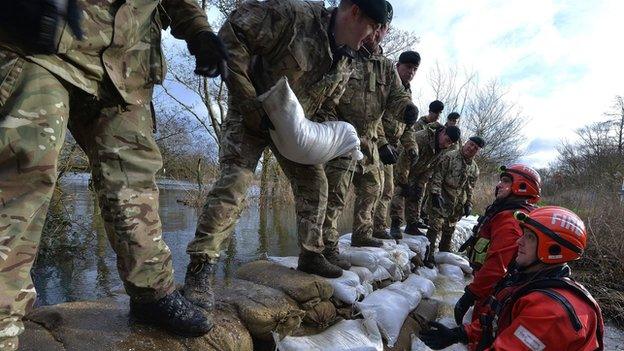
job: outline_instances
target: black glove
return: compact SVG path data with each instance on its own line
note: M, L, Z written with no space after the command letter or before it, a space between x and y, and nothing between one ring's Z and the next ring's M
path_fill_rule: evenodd
M464 216L469 216L471 214L472 210L472 205L469 203L465 203L463 209Z
M449 328L440 323L432 321L428 323L429 329L423 332L421 332L419 337L426 345L432 349L437 350L443 349L453 344L460 342L467 345L468 339L467 335L462 326L453 328Z
M463 252L470 247L472 247L475 243L477 239L477 237L473 235L472 235L459 247L458 252Z
M470 307L475 303L476 297L470 290L466 288L465 292L455 305L454 310L454 317L457 324L460 325L462 322L464 316Z
M389 144L386 144L378 148L380 158L382 163L385 165L395 164L397 162L398 158L398 154L396 150L393 146Z
M440 194L434 193L435 194L431 194L431 198L432 206L435 208L441 209L444 206L445 202L443 198L442 198Z
M188 41L188 49L191 54L195 56L196 60L196 66L194 73L198 75L214 78L221 75L222 79L227 79L227 65L228 55L226 47L219 37L214 33L210 31L201 31L193 39Z
M405 107L404 114L404 123L409 126L413 125L417 120L418 114L418 109L414 104L410 103Z
M0 2L0 27L7 33L12 33L19 43L25 47L30 54L53 54L57 51L59 31L66 22L75 37L80 40L84 37L80 24L82 11L76 0L69 0L65 3L53 0L6 0Z

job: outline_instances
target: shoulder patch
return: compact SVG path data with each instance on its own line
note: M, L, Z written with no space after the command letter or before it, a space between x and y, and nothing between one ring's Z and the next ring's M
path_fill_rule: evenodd
M521 325L515 330L514 334L518 339L532 351L541 351L545 349L545 345L532 333L527 329Z

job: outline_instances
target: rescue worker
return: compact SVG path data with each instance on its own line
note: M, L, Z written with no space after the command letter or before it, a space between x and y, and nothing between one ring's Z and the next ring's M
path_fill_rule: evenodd
M21 319L35 301L35 290L29 273L35 259L48 207L57 179L58 158L68 128L89 159L93 187L98 199L106 231L117 257L117 267L126 291L130 296L130 315L133 319L159 326L169 331L186 336L199 336L211 330L212 322L201 309L182 296L175 288L170 250L163 240L155 175L162 165L162 158L153 136L154 118L151 102L154 85L162 82L165 74L164 59L161 53L161 30L169 26L174 37L185 40L196 61L195 73L212 77L220 73L219 67L225 67L226 51L218 37L213 33L201 8L191 0L136 1L109 1L71 0L64 2L13 0L0 3L0 287L0 342L2 351L17 349L18 336L25 330Z
M428 186L429 192L428 200L429 228L426 234L430 244L425 262L429 267L433 266L436 242L440 233L441 235L439 251L444 252L450 252L452 238L456 224L462 216L470 215L472 208L472 196L474 187L479 176L479 168L474 158L486 143L480 136L472 136L463 146L460 150L455 150L445 153L437 163Z
M403 86L392 61L383 56L380 45L388 31L392 15L392 6L388 3L388 18L385 24L364 42L364 48L360 51L359 56L354 62L354 70L343 95L329 119L349 122L355 127L360 138L364 158L358 162L348 157L339 157L328 162L325 166L325 171L328 181L328 204L323 229L323 236L325 247L323 254L328 261L348 270L350 265L347 261L338 258L338 243L339 235L337 225L338 219L344 207L348 191L352 183L355 189L355 198L351 246L382 247L382 242L372 237L373 229L372 214L380 193L381 171L378 165L380 159L387 163L394 159L392 148L387 144L377 150L377 129L384 111L392 111L395 122L411 125L416 121L418 114L416 106L412 104L410 95Z
M541 191L541 179L538 173L532 168L523 164L515 164L508 167L501 167L500 180L495 189L495 201L486 208L484 215L480 216L477 224L473 229L473 235L460 247L459 251L467 251L470 263L474 270L474 280L465 288L465 292L455 305L454 311L455 321L460 324L467 310L474 304L473 318L479 316L488 296L492 293L494 287L505 275L517 252L517 240L523 234L519 224L513 217L514 211L522 211L528 213L536 208L535 204L539 200Z
M401 159L401 153L406 152L412 160L417 154L416 144L414 138L414 128L406 128L406 124L397 122L392 111L386 111L383 116L378 138L378 145L380 145L380 149L387 145L397 151L398 156L397 159ZM399 238L400 233L392 233L389 238L386 232L388 211L391 199L394 192L394 168L399 166L394 163L381 164L383 179L381 190L381 195L375 207L373 219L373 237L384 239L393 238ZM396 68L402 83L404 87L410 96L412 95L410 85L420 64L421 59L419 53L414 51L404 51L399 57Z
M603 350L604 323L599 305L585 288L570 277L572 271L566 263L580 258L586 246L587 235L584 223L577 215L564 207L548 206L534 210L528 215L522 211L516 211L516 217L523 234L517 239L518 249L514 270L498 283L483 313L471 323L454 328L449 328L437 322L430 322L431 329L421 334L422 341L433 349L438 350L459 342L468 344L469 350L533 350L556 351L586 351Z
M419 195L415 193L410 188L411 171L417 162L423 164L418 160L417 153L402 153L395 168L394 177L394 194L392 198L390 207L391 227L390 232L393 237L401 238L402 233L400 228L403 224L405 217L407 202L417 201L420 203L414 206L420 210L424 188ZM444 104L440 100L435 100L429 104L429 111L427 115L420 117L413 127L415 132L421 131L429 125L433 128L439 128L444 126L437 121L444 108ZM426 229L428 228L420 219L418 214L416 221L410 226L406 227L406 233L414 235L422 235L418 228ZM415 170L414 172L420 174L426 171ZM426 180L422 185L426 185Z
M265 148L270 147L290 182L295 201L300 251L298 269L305 272L333 278L342 276L342 269L328 262L323 255L324 245L321 231L326 209L328 192L327 179L322 165L305 165L292 162L281 156L271 141L266 127L271 127L269 121L257 97L271 88L281 77L286 76L291 88L298 98L306 117L310 119L322 120L341 98L352 70L352 60L355 50L359 50L364 39L387 20L385 0L342 0L336 9L326 9L322 2L293 0L244 1L231 14L221 28L219 34L229 51L227 87L229 95L227 116L223 128L223 138L220 153L220 175L207 197L207 201L199 217L195 237L186 248L191 258L185 277L185 293L207 309L212 309L213 300L210 282L223 244L234 229L258 162Z

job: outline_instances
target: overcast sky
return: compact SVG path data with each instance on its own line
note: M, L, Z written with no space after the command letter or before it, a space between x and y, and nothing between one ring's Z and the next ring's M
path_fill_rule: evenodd
M392 0L395 15L393 25L399 28L416 32L421 39L415 48L422 56L421 70L413 82L414 90L424 95L417 100L429 101L426 74L438 60L443 67L456 65L478 72L481 82L497 77L509 91L509 98L517 103L529 120L525 128L527 155L524 161L538 167L547 165L556 155L556 147L562 138L574 139L574 131L585 124L605 118L603 114L612 106L615 95L624 95L624 0L569 0L563 1L543 0Z

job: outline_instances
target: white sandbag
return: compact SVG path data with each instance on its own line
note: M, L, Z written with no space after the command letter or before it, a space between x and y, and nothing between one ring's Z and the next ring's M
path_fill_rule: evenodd
M449 252L436 252L434 255L435 262L439 264L445 263L453 265L460 267L463 272L467 274L472 274L473 271L469 264L468 260L456 254Z
M406 280L401 283L406 287L411 290L416 290L420 292L424 298L431 298L434 293L436 288L434 284L431 280L416 274L410 274Z
M277 349L283 351L306 351L310 350L327 351L383 351L383 344L379 329L375 321L370 319L357 319L355 320L344 320L338 323L319 334L307 336L297 337L288 336L278 342L280 336L275 336L276 344Z
M387 342L388 347L392 347L396 342L403 324L410 311L410 303L406 297L388 289L380 289L375 291L360 302L355 303L356 309L361 312L364 318L370 318L375 320L383 337Z
M419 290L411 288L411 286L402 282L395 282L384 289L390 290L406 298L409 303L409 310L411 311L415 309L418 305L422 299L422 295Z
M371 270L365 267L357 266L352 266L349 270L357 274L360 280L360 283L364 284L365 283L369 283L374 280L373 279L373 274Z
M390 251L390 260L395 263L398 267L402 268L409 265L410 261L410 253L409 255L408 251L412 252L408 249L410 248L405 248L398 246L396 247Z
M380 266L378 266L372 274L373 274L372 280L377 282L392 278L392 276L384 267Z
M373 253L358 250L344 249L340 249L339 257L350 262L352 266L365 267L372 271L376 269L379 264L378 258Z
M400 239L400 242L405 244L413 251L418 254L421 259L424 259L426 250L429 244L429 240L424 236L419 236L404 234L402 239Z
M270 131L270 137L281 155L294 162L312 165L323 164L334 158L342 156L350 156L358 161L364 157L360 150L360 142L356 130L349 122L335 121L319 123L308 120L297 98L289 86L287 78L283 77L267 92L258 97L258 98L272 123L275 129Z
M431 351L431 349L415 335L413 333L411 336L411 351ZM460 343L457 343L443 349L445 351L466 351L468 350L467 346ZM455 327L454 323L450 317L445 317L438 321L448 327Z
M268 256L267 259L271 262L273 262L289 268L296 269L298 265L298 257L296 256L281 257L275 256Z
M438 275L439 271L438 271L437 267L430 268L426 267L422 266L424 267L420 267L417 269L417 273L421 276L432 281L436 279Z
M464 279L464 274L460 267L458 267L454 265L443 263L444 264L439 264L438 267L440 274L450 277L459 281L463 281Z
M360 282L359 276L355 272L347 271L343 270L343 275L338 278L327 278L327 281L331 284L334 289L333 297L340 301L350 305L357 301L359 297L363 295L365 291Z

